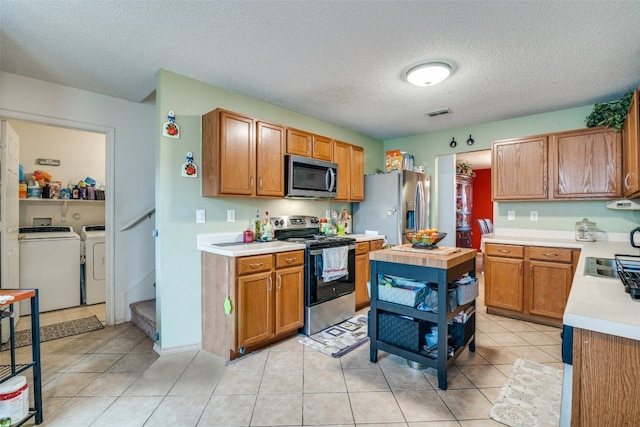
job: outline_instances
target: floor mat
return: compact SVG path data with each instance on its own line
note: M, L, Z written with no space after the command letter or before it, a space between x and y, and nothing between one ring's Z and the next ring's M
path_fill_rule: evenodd
M95 315L84 318L77 319L40 327L40 343L66 337L103 329L104 326ZM15 348L31 345L32 339L32 331L29 329L15 332ZM10 346L9 342L1 345L1 351L8 350Z
M369 341L367 319L367 315L358 315L336 325L330 327L310 336L306 336L300 339L299 342L323 353L333 357L339 357L349 352L363 344Z
M490 418L508 426L559 426L559 420L563 375L563 370L523 359L517 359L510 376L502 388L496 401L489 414Z

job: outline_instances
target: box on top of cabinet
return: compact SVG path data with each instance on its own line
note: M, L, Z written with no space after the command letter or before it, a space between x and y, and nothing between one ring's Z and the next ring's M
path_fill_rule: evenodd
M403 153L399 150L392 150L386 152L385 162L386 170L387 172L395 170L402 170Z

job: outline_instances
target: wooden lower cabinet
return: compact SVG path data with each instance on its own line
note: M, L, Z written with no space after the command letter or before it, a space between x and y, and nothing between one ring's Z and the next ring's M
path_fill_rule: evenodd
M378 239L366 242L360 242L356 244L355 271L356 278L355 291L355 307L357 311L369 305L370 301L369 292L367 285L370 277L370 269L369 252L379 250L383 248L383 240Z
M485 246L485 302L488 312L559 327L562 323L562 319L580 252L579 249L498 244L488 243Z
M284 338L295 334L304 324L304 250L233 258L202 251L202 345L203 349L226 359L231 360ZM227 314L224 309L225 300L228 296L231 303L231 312Z
M574 328L573 345L573 375L571 423L572 427L629 426L637 426L640 422L640 406L635 399L640 381L640 341L582 329Z

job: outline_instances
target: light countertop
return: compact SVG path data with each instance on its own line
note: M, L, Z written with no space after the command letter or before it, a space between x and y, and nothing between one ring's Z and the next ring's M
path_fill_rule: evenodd
M242 243L242 233L213 233L211 234L203 234L197 236L197 247L199 250L225 256L234 257L247 256L306 249L304 244L277 240L264 242ZM358 234L349 234L344 237L356 238L356 242L384 239L384 235Z
M584 275L585 257L594 257L614 258L615 254L640 255L640 251L630 246L628 235L608 236L616 240L588 242L579 242L567 235L563 236L560 232L560 237L549 237L542 234L538 236L488 235L483 236L483 244L488 242L508 244L520 244L534 246L577 248L581 249L581 253L574 277L570 293L565 310L563 320L564 324L580 328L632 339L640 340L640 301L634 301L625 291L622 282L617 278L592 277Z

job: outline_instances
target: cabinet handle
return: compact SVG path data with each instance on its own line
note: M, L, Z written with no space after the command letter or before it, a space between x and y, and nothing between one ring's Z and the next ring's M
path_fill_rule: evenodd
M252 191L253 187L253 185L254 179L252 175L250 178L250 188Z
M260 176L259 181L259 187L258 187L261 191L262 189L262 179Z
M271 292L272 290L272 278L270 277L268 277L268 292Z
M543 255L547 257L551 257L551 258L559 256L557 255L559 254L551 253L544 253Z
M289 258L285 259L285 262L288 264L290 264L296 261L297 259L297 257L292 257L294 258Z
M624 185L625 189L629 189L630 187L629 183L628 182L628 178L630 178L630 174L632 173L629 173L625 175L624 181Z
M277 287L275 288L279 291L281 288L281 277L283 276L279 275L278 276Z
M501 249L498 250L498 251L504 254L506 254L511 253L511 250Z
M264 265L264 263L262 262L258 263L253 263L249 264L250 268L254 269L257 268L258 268Z

